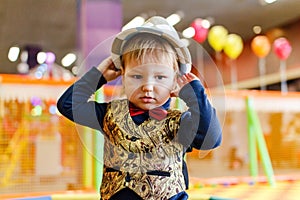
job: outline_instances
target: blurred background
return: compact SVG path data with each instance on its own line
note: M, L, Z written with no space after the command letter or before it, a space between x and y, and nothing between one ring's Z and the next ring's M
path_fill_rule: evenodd
M205 1L185 0L61 0L0 0L0 163L0 194L17 194L85 189L97 190L101 181L101 154L96 151L104 140L98 132L75 125L60 115L56 109L56 101L62 92L87 70L96 65L110 53L110 47L113 36L122 30L140 25L151 16L158 15L165 17L173 24L182 39L190 49L193 61L193 72L201 78L217 111L223 127L223 142L221 147L203 156L201 152L196 150L188 154L186 158L192 180L203 181L213 178L236 177L255 177L262 176L272 185L276 176L295 177L300 174L300 59L300 1L290 0L210 0ZM101 90L101 102L113 98L115 86L113 82Z

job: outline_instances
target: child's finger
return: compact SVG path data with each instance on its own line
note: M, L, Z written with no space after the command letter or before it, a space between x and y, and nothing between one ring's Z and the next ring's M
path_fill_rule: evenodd
M195 74L191 73L187 73L186 76L189 81L195 80L199 79Z
M178 85L179 84L181 86L183 86L186 82L186 77L185 79L184 75L183 75L177 78Z

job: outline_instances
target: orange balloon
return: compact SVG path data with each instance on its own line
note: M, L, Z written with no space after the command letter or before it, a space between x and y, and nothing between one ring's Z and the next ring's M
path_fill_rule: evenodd
M262 35L258 35L252 40L251 44L251 48L255 55L261 58L266 57L269 53L271 49L271 45L269 40L266 36Z

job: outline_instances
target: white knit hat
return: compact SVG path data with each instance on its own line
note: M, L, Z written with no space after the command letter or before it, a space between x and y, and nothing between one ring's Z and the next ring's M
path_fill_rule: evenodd
M177 32L174 27L169 24L165 18L158 16L154 16L147 20L143 25L139 27L133 28L120 32L113 41L111 51L112 59L116 67L116 68L120 69L121 65L121 56L123 53L122 51L125 43L133 36L140 33L150 33L161 37L167 40L174 48L177 54L179 61L179 68L181 73L184 74L190 72L192 63L191 56L189 51L185 44L181 41Z

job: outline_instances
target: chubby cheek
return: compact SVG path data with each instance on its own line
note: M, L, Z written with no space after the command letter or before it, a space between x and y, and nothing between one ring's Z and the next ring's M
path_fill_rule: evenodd
M130 100L135 100L133 99L137 98L138 94L139 93L137 89L132 89L132 90L129 88L125 88L125 93L126 97Z
M123 78L124 82L124 89L125 95L126 95L128 99L130 99L137 94L140 88L139 84L132 82L132 83L129 81L125 79L125 81Z

